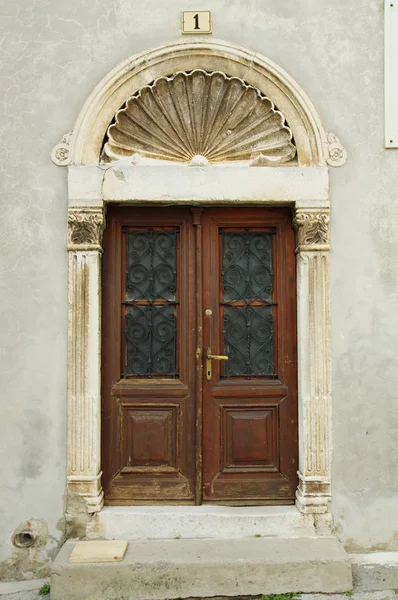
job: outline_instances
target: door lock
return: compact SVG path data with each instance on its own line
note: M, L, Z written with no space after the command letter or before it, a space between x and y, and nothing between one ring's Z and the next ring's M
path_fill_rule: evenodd
M211 352L211 348L207 348L206 359L206 374L207 380L211 380L212 376L212 360L217 360L221 361L224 360L224 361L228 360L228 356L222 355L212 355Z

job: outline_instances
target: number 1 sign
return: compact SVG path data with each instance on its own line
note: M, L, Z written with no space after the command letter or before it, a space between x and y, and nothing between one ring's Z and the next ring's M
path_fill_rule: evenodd
M207 34L211 33L211 15L210 11L185 11L182 15L182 33L187 34Z

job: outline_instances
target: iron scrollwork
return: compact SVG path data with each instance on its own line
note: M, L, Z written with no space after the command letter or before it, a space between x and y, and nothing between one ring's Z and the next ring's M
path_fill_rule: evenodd
M223 232L222 284L223 294L223 329L224 353L230 357L224 365L224 376L269 376L274 374L274 345L273 308L275 304L272 299L273 293L272 244L272 231L242 231L238 232Z
M176 297L176 231L142 229L140 230L127 230L126 249L127 258L126 267L126 293L125 342L126 346L125 375L145 375L149 377L153 375L166 375L177 376L176 369L176 308L178 304Z

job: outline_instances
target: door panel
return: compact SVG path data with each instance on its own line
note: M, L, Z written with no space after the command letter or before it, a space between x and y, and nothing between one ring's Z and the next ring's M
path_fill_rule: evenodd
M235 209L209 209L203 217L204 243L204 274L203 290L204 322L204 346L211 349L213 355L228 355L228 360L212 361L212 379L205 378L203 391L203 501L239 504L284 503L293 502L297 481L297 435L295 289L294 241L290 215L287 210Z
M294 240L289 209L112 208L108 211L104 245L103 280L103 458L105 498L108 504L179 503L217 502L227 504L293 503L297 483L297 409ZM208 361L207 353L217 357Z
M195 375L195 340L185 333L195 327L194 280L191 264L193 259L191 212L187 209L173 209L153 211L149 209L116 209L110 208L107 217L108 224L104 239L103 382L103 460L106 500L107 504L128 504L163 501L174 502L193 502L195 498L195 408L194 397Z

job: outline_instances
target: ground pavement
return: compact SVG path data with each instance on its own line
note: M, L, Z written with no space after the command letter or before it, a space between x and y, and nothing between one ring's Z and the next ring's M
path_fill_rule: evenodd
M47 584L49 580L35 580L23 582L0 582L0 600L51 600L51 593L39 596L39 592L43 585ZM398 589L396 590L360 592L355 592L348 591L344 594L303 594L299 595L300 600L398 600ZM271 596L241 596L233 598L219 597L212 598L212 600L286 600L289 595ZM91 597L83 600L102 600ZM190 599L193 600L202 600L200 599ZM132 597L131 600L137 600Z

